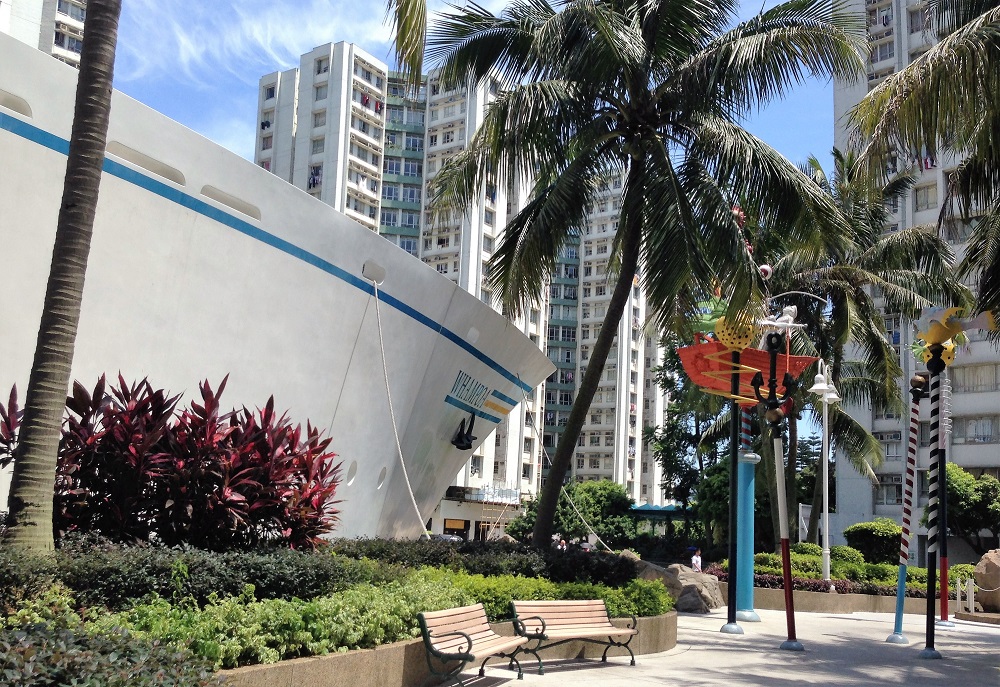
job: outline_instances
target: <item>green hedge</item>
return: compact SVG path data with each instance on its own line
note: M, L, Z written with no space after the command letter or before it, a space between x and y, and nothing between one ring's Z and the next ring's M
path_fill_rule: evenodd
M135 636L185 647L219 667L227 668L378 645L418 636L417 614L422 611L442 609L482 601L492 621L508 617L511 599L557 599L604 598L612 616L662 614L674 605L661 582L636 580L619 589L586 583L556 584L543 579L511 576L489 577L429 568L409 574L406 579L377 587L363 583L336 594L308 600L254 599L252 586L236 597L212 597L202 609L191 600L173 602L159 597L117 613L88 614L83 626L89 631L106 634L122 627ZM81 622L73 615L74 601L63 591L55 590L52 598L40 599L22 608L22 620L66 618L65 625L73 627Z
M850 546L842 545L835 545L831 547L830 553L831 561L838 561L860 565L866 562L863 554L859 551Z

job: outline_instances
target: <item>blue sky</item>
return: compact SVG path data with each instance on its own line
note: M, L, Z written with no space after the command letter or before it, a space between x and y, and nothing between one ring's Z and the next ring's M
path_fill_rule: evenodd
M385 23L385 0L170 0L129 0L123 4L115 78L116 88L239 154L252 160L254 142L258 79L266 73L297 66L299 56L319 45L342 40L357 43L369 52L391 64L390 30ZM833 139L832 85L813 81L795 90L790 96L754 116L747 127L796 164L814 153L827 167ZM759 11L760 5L744 0L744 17ZM502 0L479 0L496 12L503 4ZM444 6L437 0L430 0L431 9Z

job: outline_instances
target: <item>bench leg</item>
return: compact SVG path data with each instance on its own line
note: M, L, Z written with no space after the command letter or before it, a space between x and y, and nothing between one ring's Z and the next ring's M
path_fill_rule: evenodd
M512 654L500 653L495 656L506 657L509 659L508 668L510 669L512 665L516 665L518 673L517 679L523 679L523 674L521 666L517 658L516 659L517 649ZM493 656L488 656L482 663L478 674L481 678L485 676L485 665Z
M615 647L625 648L629 652L631 659L630 666L636 666L634 654L629 646L632 637L629 637L629 640L623 643L615 641L613 638L609 637L607 645L602 655L602 662L606 662L607 658L607 653L610 648Z

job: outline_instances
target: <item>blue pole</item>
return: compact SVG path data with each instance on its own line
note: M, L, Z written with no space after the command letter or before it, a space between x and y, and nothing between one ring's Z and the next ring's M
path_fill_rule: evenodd
M739 577L737 581L737 619L746 622L760 622L760 617L754 610L754 514L755 492L755 466L760 460L760 456L751 452L750 435L751 411L741 409L741 449L738 467L738 475L737 508L739 515L740 526L738 530L738 567Z

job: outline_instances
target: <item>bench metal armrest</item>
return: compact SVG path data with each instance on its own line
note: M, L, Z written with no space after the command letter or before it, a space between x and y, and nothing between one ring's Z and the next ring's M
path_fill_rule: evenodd
M537 616L530 616L523 618L515 617L513 620L515 631L518 635L533 639L546 639L546 624L544 618ZM528 620L538 621L540 624L540 630L529 632L524 621Z
M631 619L631 624L628 625L626 629L632 630L637 628L637 617L634 613L630 615Z
M446 633L436 634L432 632L428 632L428 648L437 656L450 659L468 661L473 659L471 652L473 641L469 635L462 631L454 631ZM460 636L464 638L467 645L464 653L450 653L442 651L434 647L432 641L451 636Z

